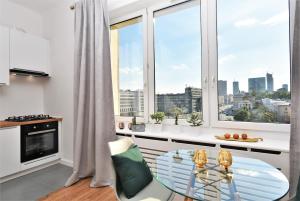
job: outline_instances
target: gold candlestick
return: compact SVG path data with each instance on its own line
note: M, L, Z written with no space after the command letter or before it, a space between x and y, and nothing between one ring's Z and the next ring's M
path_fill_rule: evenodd
M224 168L227 173L228 171L228 166L229 168L232 164L232 156L230 151L225 150L221 149L219 153L218 160L220 166Z
M196 165L197 168L203 168L207 163L208 162L207 155L206 151L203 149L201 150L196 150L193 157L193 160Z

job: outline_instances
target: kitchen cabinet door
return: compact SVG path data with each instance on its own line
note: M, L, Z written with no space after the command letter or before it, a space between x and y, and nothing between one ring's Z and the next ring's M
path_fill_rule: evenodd
M15 68L28 70L49 73L49 53L50 55L49 46L49 41L41 37L14 29L12 29L10 33L10 67L11 69Z
M18 126L19 127L0 128L0 178L20 171L21 170L20 153L20 127Z
M1 26L0 27L0 85L8 85L9 83L9 30L7 27Z

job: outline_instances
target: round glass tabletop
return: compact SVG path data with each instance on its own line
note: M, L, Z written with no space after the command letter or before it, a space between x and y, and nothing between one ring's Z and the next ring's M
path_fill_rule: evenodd
M176 151L169 152L157 157L154 164L151 165L153 173L157 180L172 191L195 200L233 200L262 201L278 200L286 195L289 189L289 183L286 177L278 170L267 163L257 159L238 157L233 157L233 164L229 169L229 173L227 173L220 168L215 158L208 158L208 162L203 169L196 169L193 160L192 162L193 150L178 150L178 155L176 155Z

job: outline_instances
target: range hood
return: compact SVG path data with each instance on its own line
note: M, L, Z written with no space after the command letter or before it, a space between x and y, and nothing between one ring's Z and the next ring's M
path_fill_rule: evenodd
M41 71L35 71L23 69L16 68L12 68L11 70L10 68L10 73L17 75L27 76L31 76L30 75L32 76L39 77L49 77L49 74L46 73Z

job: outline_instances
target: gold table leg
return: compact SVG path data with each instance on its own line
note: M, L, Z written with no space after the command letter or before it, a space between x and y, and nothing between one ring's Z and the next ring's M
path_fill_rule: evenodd
M194 200L188 197L185 197L184 201L192 201Z

